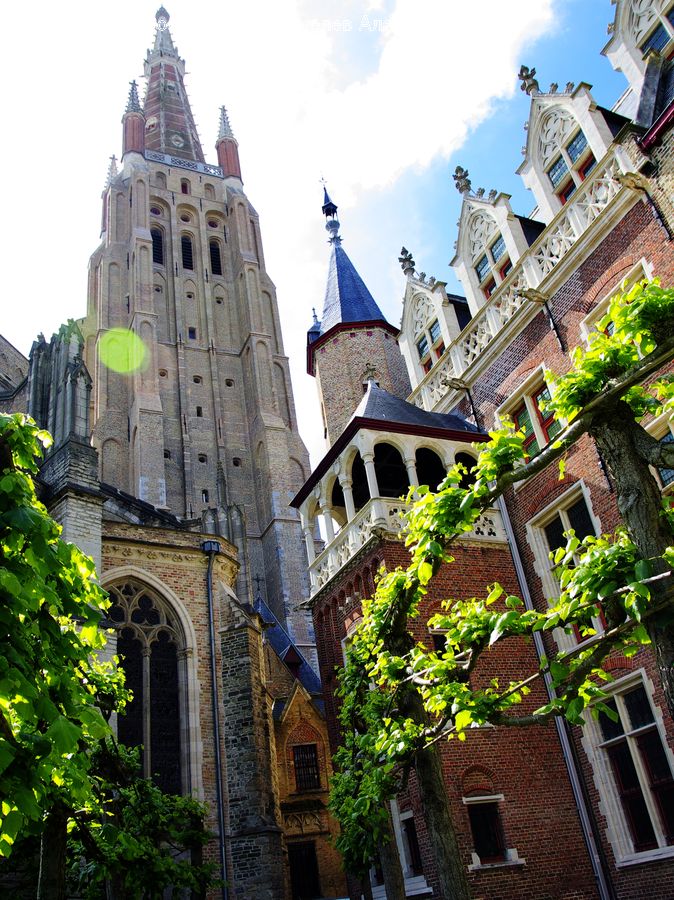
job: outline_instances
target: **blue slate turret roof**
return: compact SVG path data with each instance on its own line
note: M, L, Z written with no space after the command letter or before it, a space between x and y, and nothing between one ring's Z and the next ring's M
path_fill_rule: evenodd
M386 321L383 314L340 243L334 242L331 254L321 327L321 332L325 333L336 324L381 320Z
M320 679L264 600L259 592L254 603L254 609L261 617L265 623L265 637L280 659L284 660L292 648L294 658L300 659L300 663L297 670L297 677L301 684L314 699L320 709L322 701L316 699L322 690Z

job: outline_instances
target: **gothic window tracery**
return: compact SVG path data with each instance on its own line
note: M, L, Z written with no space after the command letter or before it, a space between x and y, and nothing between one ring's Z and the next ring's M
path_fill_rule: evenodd
M576 126L576 121L571 112L557 106L551 109L542 117L539 132L538 154L544 169L547 167Z
M112 601L109 617L117 633L117 652L133 697L117 724L119 741L127 746L141 746L141 761L145 777L152 777L163 790L172 793L181 793L182 782L181 769L179 660L185 649L184 638L177 619L168 605L147 587L134 581L127 581L108 588Z
M497 225L496 220L486 212L480 211L473 215L469 221L468 228L468 243L471 259L472 260L484 249L488 241L497 229Z

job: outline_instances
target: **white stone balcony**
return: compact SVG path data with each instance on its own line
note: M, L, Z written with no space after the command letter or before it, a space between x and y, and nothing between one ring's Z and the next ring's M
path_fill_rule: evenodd
M351 521L346 524L313 561L309 568L312 596L325 587L356 554L375 536L397 538L404 530L404 517L408 507L400 500L385 498L375 498L367 502ZM490 509L479 516L472 532L467 532L463 540L473 540L489 542L505 542L506 538L500 514L497 509Z
M559 286L559 277L565 267L561 263L579 241L585 244L590 237L590 228L600 228L599 220L606 217L619 194L634 203L634 193L621 185L620 176L630 171L631 163L620 148L615 148L601 160L528 250L517 262L511 271L461 333L446 349L443 355L414 390L409 399L413 404L430 411L436 409L439 402L449 391L448 379L465 378L464 374L524 305L531 305L531 295L550 296Z

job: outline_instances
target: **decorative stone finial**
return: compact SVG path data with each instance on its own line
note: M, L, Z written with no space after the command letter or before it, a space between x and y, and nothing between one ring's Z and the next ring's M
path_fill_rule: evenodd
M362 379L363 382L376 382L378 373L376 367L370 362L366 363Z
M230 139L235 140L234 135L228 118L228 114L225 106L223 105L220 109L218 140L225 139Z
M400 255L398 260L401 265L403 272L406 276L410 276L414 274L415 266L415 262L410 252L403 246L400 251Z
M485 188L483 187L479 187L476 191L475 193L476 197L481 198L484 196L485 192Z
M163 31L166 30L170 16L166 9L162 5L156 12L155 18L157 22L158 28Z
M471 191L471 183L468 170L460 166L456 166L455 172L452 176L458 191L463 194Z
M110 158L105 187L108 188L117 175L118 173L116 156L113 154Z
M575 83L571 81L570 81L566 83L565 92L568 93L572 93L575 87Z
M553 94L557 92L558 88L558 83L554 82L552 82L549 89L549 93Z
M319 322L315 308L312 308L312 312L313 322L314 326L319 324Z
M535 67L531 69L524 65L522 65L518 74L518 77L522 83L521 84L521 90L525 92L529 96L536 93L540 93L539 83L535 77L536 73Z
M496 189L491 189L488 195L488 199L491 203L492 202L496 199L497 193L498 193Z
M137 112L141 112L141 107L138 94L137 84L134 79L130 84L130 86L125 113Z

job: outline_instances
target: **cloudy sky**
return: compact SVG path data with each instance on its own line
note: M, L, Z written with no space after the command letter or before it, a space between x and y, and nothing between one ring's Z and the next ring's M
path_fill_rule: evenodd
M323 449L314 382L304 372L306 330L314 307L321 314L329 251L321 213L321 176L340 209L343 244L391 323L399 324L403 277L396 259L402 243L412 250L419 268L461 290L446 264L453 254L460 200L449 175L459 163L469 168L474 185L511 192L516 212L528 213L534 205L516 176L529 106L515 76L521 62L536 67L541 84L584 80L594 84L597 101L611 106L626 85L599 54L614 10L608 0L479 0L470 4L449 0L253 0L244 3L172 0L166 2L173 39L188 66L186 83L207 159L213 163L219 105L226 104L239 145L245 189L260 215L267 268L277 287L286 351L291 361L301 431L316 464ZM38 330L49 336L65 319L85 314L87 259L99 241L100 199L110 154L120 154L122 116L130 79L141 80L143 55L153 40L156 4L133 1L50 4L42 1L14 5L4 15L5 139L2 144L4 219L3 299L0 331L25 354Z

